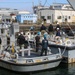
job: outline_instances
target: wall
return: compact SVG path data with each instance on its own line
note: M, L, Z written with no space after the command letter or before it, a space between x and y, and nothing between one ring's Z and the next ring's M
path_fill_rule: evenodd
M63 10L55 10L55 20L57 20L59 22L65 22L66 17L67 18L67 22L72 22L72 16L75 15L75 11L71 11ZM61 16L61 19L57 19L58 16ZM69 19L69 17L70 17L70 18Z
M39 20L41 17L41 16L45 16L46 22L48 23L52 23L54 20L54 15L55 11L53 10L45 9L47 10L40 10L38 13L39 18L38 16ZM51 19L48 19L47 16L51 16Z
M45 16L46 22L49 23L49 22L52 23L57 21L60 22L65 22L65 19L67 19L67 22L72 22L75 20L72 21L72 16L75 16L75 11L69 10L55 10L45 9L41 9L43 10L39 10L38 14L38 18L41 19L41 16ZM51 16L51 20L50 18L48 21L47 16ZM61 19L58 19L58 16L61 16Z
M20 22L20 23L24 23L24 21L33 21L31 22L36 23L37 19L37 15L33 14L19 14L21 15L17 15L17 20L21 21Z

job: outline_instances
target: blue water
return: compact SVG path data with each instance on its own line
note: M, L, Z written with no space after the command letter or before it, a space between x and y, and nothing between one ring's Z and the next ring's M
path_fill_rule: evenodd
M1 68L0 69L0 75L75 75L75 63L71 64L67 64L61 63L59 66L53 69L46 70L37 72L23 73L14 72Z

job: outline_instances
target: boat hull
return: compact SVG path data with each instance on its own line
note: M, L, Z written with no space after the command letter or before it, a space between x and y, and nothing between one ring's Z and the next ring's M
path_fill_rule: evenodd
M69 46L58 45L56 44L57 45L53 44L55 45L52 44L50 45L49 45L52 50L52 53L57 53L59 48L61 49L61 53L63 58L62 62L67 63L75 63L75 45Z
M62 58L59 59L50 61L48 61L37 63L21 64L13 63L12 63L2 60L0 60L0 67L6 68L6 69L19 72L29 72L43 70L48 69L56 67L60 64Z

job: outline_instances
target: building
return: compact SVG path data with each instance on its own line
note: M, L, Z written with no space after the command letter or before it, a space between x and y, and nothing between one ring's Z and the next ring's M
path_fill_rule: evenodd
M13 15L11 14L17 15L18 14L18 10L16 9L4 8L0 8L0 22L2 20L7 21L8 20L12 20L13 19ZM14 16L14 20L15 18L17 16Z
M34 5L33 10L34 14L38 14L38 11L42 9L48 9L50 7L45 6L45 7L40 4L41 5L35 6Z
M17 13L19 14L29 14L31 12L28 11L22 10Z
M54 3L54 4L47 8L44 7L37 10L35 10L39 13L35 13L38 15L38 19L42 19L43 20L47 22L45 23L50 23L61 22L59 23L64 22L75 22L75 12L69 4L68 4Z
M64 10L72 10L72 9L71 5L67 4L57 3L53 3L50 7L51 9L55 9L56 11L56 9L61 10L59 9Z
M17 21L20 23L30 24L31 23L36 23L37 19L37 15L29 13L27 14L28 13L24 14L18 14L16 17Z

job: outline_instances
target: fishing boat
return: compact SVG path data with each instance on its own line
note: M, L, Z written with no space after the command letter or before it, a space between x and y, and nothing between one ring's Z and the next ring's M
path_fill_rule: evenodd
M18 32L19 32L19 27L18 23L14 23L10 25L4 24L2 25L1 23L0 28L0 36L2 40L1 48L0 53L0 67L2 67L12 71L23 72L27 72L38 71L42 70L49 69L57 67L60 63L62 59L61 51L62 50L58 49L58 52L56 53L50 52L53 50L48 51L47 56L43 55L44 56L40 56L40 49L38 53L35 52L35 49L30 46L30 45L26 48L25 49L23 45L21 49L18 45L17 47L15 33ZM9 34L9 35L6 34L10 33ZM9 37L10 39L7 38Z
M56 42L50 41L49 40L50 45L49 43L50 49L51 47L55 49L52 49L54 50L54 53L56 48L57 49L60 48L62 52L62 56L64 60L64 62L68 63L72 63L75 62L75 35L74 32L69 25L68 25L70 29L72 35L74 35L74 36L71 37L69 36L66 37L62 35ZM74 5L75 0L67 0L69 3L73 8L75 11L75 3Z
M60 48L61 49L61 54L63 58L63 61L61 61L66 63L72 63L75 62L75 37L73 36L70 37L70 36L69 36L62 31L61 31L62 34L61 34L62 36L61 36L58 38L56 37L56 34L54 34L52 36L50 35L50 39L48 40L49 46L53 53L57 53L58 52L58 48ZM44 34L43 35L40 35L40 45L41 45L42 40L45 39L43 37ZM31 38L30 40L30 42L35 42L35 40ZM45 32L46 36L47 36L47 33ZM72 30L72 29L71 29ZM73 32L73 31L72 31Z

